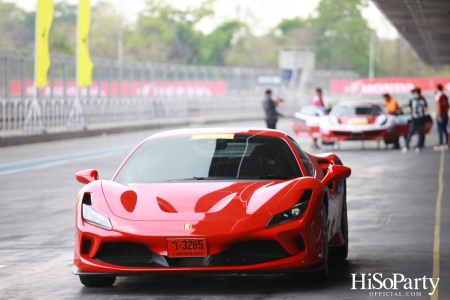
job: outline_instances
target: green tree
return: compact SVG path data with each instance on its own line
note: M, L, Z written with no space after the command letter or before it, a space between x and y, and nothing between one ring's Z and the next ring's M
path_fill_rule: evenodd
M368 5L366 0L321 0L317 8L317 12L318 16L312 21L316 39L316 56L318 68L332 70L340 69L351 70L355 70L362 74L367 74L368 70L369 40L374 31L370 29L367 22L363 17L360 10Z
M308 20L304 19L300 17L295 17L291 19L283 19L276 27L276 29L279 29L283 35L286 35L293 30L300 28L301 28L307 24Z
M34 39L34 12L27 12L16 5L16 4L0 0L0 47L4 49L17 50L19 49L24 50L29 50L33 49Z
M124 18L121 12L118 12L111 3L103 2L99 2L92 7L91 27L89 39L89 44L92 56L95 57L114 59L118 59L118 49L119 35L124 25ZM123 28L124 36L127 28Z
M236 43L240 38L239 34L244 32L248 29L247 25L239 21L233 20L235 21L226 21L214 29L209 35L202 37L202 41L195 46L196 54L192 62L205 65L225 65L225 52L232 46L233 42Z
M62 1L55 4L54 9L54 15L51 30L49 36L49 43L50 51L56 53L72 55L75 54L76 34L77 10L77 5L71 5L66 2Z
M128 49L135 58L139 59L146 58L145 60L169 62L191 63L197 59L198 54L196 45L201 43L204 35L196 29L196 25L202 20L213 15L212 5L214 1L210 0L202 3L199 7L189 8L185 10L181 10L174 7L161 0L146 0L146 9L139 16L134 30L128 31L126 43Z
M274 35L270 34L259 36L255 36L248 32L247 31L246 35L239 39L238 42L228 49L225 54L225 61L228 66L250 67L267 68L277 68L278 56L277 52L279 44L279 40Z

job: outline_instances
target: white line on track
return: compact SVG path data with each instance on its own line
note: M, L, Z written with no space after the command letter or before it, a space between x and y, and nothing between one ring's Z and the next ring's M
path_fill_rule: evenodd
M47 157L31 160L27 160L4 164L0 164L0 175L4 175L29 170L47 167L67 163L73 161L86 159L90 159L96 157L102 157L116 155L129 152L135 147L133 146L124 146L124 147L104 149L88 152L82 152L59 156Z

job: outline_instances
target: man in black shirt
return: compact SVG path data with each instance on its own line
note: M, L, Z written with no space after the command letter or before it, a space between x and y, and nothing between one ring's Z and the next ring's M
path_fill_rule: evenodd
M408 152L411 138L415 130L417 130L418 136L418 140L417 145L415 149L416 153L420 153L421 146L423 145L424 137L423 133L425 121L425 113L427 110L427 103L421 94L421 90L418 88L412 89L413 97L409 102L409 106L411 110L411 120L408 135L406 139L406 144L402 151L404 153Z
M276 123L280 114L276 111L276 108L283 100L279 98L275 101L272 98L272 92L269 88L265 93L265 97L263 101L263 106L266 116L265 121L266 119L267 127L270 129L275 129L276 127Z

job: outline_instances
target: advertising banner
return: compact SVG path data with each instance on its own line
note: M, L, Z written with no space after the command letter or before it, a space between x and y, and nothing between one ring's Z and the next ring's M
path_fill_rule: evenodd
M139 81L123 81L120 86L119 81L103 82L99 83L94 81L90 89L90 96L110 96L117 97L121 95L127 97L156 96L179 97L218 97L226 95L226 81L156 81L152 82L146 81L143 82ZM55 81L53 84L53 97L64 97L64 88L67 97L74 97L76 90L76 81L70 81L66 82L66 88L63 81ZM10 83L10 96L22 96L22 81L13 79ZM25 92L26 96L32 96L34 83L31 79L25 82ZM52 96L52 86L48 85L40 89L40 96ZM83 86L80 90L80 95L85 97L88 93L88 88Z
M421 88L423 92L431 92L435 90L437 84L443 84L445 91L450 91L450 78L384 78L370 79L365 78L361 79L354 79L350 80L342 79L332 79L330 82L330 92L333 94L360 94L364 95L388 93L393 94L409 94L412 89L416 87Z

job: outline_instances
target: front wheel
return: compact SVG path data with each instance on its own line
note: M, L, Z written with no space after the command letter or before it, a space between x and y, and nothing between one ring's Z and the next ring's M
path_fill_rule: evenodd
M79 275L80 280L82 284L88 287L106 287L110 286L115 282L116 278L115 276L108 276L88 275Z

